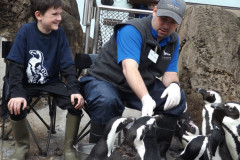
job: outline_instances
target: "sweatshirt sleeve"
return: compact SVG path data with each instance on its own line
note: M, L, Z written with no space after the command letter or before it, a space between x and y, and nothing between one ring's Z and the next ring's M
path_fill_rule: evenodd
M23 73L24 67L23 65L13 61L10 61L9 68L9 78L10 92L11 98L20 97L22 97L26 99L26 92L23 86Z
M72 94L80 93L79 90L79 81L77 79L76 70L75 65L69 65L69 66L61 70L61 74L66 80L66 85L68 89L68 93L71 95Z

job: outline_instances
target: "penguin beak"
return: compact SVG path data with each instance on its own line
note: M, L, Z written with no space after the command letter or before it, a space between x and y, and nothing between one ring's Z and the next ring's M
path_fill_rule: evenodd
M155 115L154 117L156 120L156 122L160 122L164 117L164 115L160 114L159 115Z
M211 107L217 110L221 110L225 109L225 105L221 103L215 103L211 104Z
M146 126L144 131L144 135L145 134L152 129L153 125L144 125Z
M128 117L124 123L128 124L133 122L137 119L133 117L129 117L129 119Z
M153 128L158 128L156 121L153 123L151 130Z
M128 129L133 125L135 121L131 121L133 122L129 122L126 126L125 128Z
M201 93L203 95L207 93L207 91L201 88L197 88L197 90L196 88L197 92Z

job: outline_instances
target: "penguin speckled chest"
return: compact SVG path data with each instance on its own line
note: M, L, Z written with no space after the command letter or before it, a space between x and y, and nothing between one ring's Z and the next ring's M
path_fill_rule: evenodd
M110 156L110 155L112 152L113 146L116 138L119 132L124 128L130 123L134 121L136 119L132 118L116 117L109 121L104 131L103 135L93 148L86 160L103 160Z
M214 90L207 90L199 88L197 88L197 91L202 94L203 98L205 104L202 111L202 135L206 136L206 135L210 134L213 129L212 119L213 109L211 106L211 104L216 103L222 103L222 97L220 93Z
M146 150L143 140L148 131L152 129L152 128L155 123L155 118L148 116L144 116L146 117L142 117L136 120L132 126L127 130L126 135L121 145L120 146L116 148L109 158L109 160L143 160Z

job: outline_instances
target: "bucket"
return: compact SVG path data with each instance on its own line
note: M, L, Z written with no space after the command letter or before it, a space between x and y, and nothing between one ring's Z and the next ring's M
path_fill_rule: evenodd
M87 144L81 144L76 147L77 155L79 159L80 160L85 160L87 158L95 144L94 143L91 143ZM113 152L117 146L118 145L114 145L113 148Z
M85 160L90 153L95 144L94 143L90 143L88 144L82 144L78 145L76 149L77 151L77 155L80 160Z

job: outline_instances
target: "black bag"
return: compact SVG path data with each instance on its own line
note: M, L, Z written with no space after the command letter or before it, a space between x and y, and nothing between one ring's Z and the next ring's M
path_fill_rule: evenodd
M112 6L114 2L113 0L101 0L101 4L105 5L109 5Z

